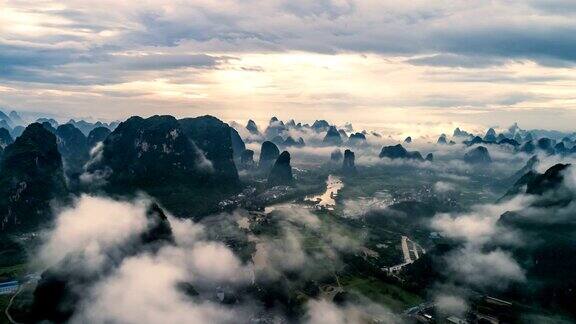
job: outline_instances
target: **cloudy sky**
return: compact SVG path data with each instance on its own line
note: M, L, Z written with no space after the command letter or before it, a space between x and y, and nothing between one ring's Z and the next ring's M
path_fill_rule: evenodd
M576 0L415 0L411 1L397 0L200 0L178 1L79 0L53 1L0 0L0 106L18 110L48 113L61 118L72 116L114 119L131 115L172 114L179 116L211 114L227 120L266 120L273 115L307 121L322 117L337 122L349 121L376 126L391 123L463 123L505 126L516 120L524 127L572 130L576 114Z

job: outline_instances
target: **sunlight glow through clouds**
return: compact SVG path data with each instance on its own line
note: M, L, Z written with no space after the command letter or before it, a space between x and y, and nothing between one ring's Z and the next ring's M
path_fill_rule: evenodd
M412 123L463 123L487 126L509 124L518 120L523 127L571 129L576 113L576 70L576 33L575 12L556 8L539 1L459 1L329 1L316 2L303 0L237 1L196 0L192 1L95 1L77 0L36 2L2 0L0 14L0 105L19 110L49 113L62 118L91 115L110 120L134 115L169 114L184 116L211 114L227 120L267 120L274 115L306 121L323 118L338 122L350 121L367 124Z

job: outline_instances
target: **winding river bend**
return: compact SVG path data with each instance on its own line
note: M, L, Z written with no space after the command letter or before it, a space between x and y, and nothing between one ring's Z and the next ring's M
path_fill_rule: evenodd
M339 177L333 175L329 175L326 183L327 187L325 192L321 194L309 196L305 197L305 201L310 201L316 203L315 207L322 209L334 210L336 203L335 199L340 189L344 188L344 184Z

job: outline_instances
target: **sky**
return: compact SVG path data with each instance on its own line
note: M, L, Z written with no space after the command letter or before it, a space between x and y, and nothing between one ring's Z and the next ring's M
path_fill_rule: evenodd
M0 108L42 113L63 119L71 117L113 120L135 115L171 114L179 117L211 114L228 121L266 120L275 115L283 119L293 118L307 122L323 118L339 124L348 121L375 129L394 123L414 127L437 125L461 125L506 126L516 121L524 128L572 130L576 115L576 0L412 0L268 0L201 0L181 1L75 0L53 1L0 0Z

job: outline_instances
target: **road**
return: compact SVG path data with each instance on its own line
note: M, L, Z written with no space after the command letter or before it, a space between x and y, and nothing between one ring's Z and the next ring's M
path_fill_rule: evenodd
M405 266L412 263L420 258L421 254L426 254L425 250L416 243L408 238L407 236L401 236L401 246L403 254L404 262L390 267L384 268L382 269L391 272L396 272L401 270ZM414 260L409 252L412 251L414 256ZM420 249L420 252L417 250Z
M402 236L401 241L403 254L405 263L408 264L413 262L413 261L410 255L410 250L408 246L408 244L409 240L407 236Z
M11 297L7 306L4 313L5 313L7 319L13 324L21 324L21 323L14 320L10 314L9 311L12 305L14 300L17 296L23 289L26 284L22 284L24 285L21 285L12 297Z

